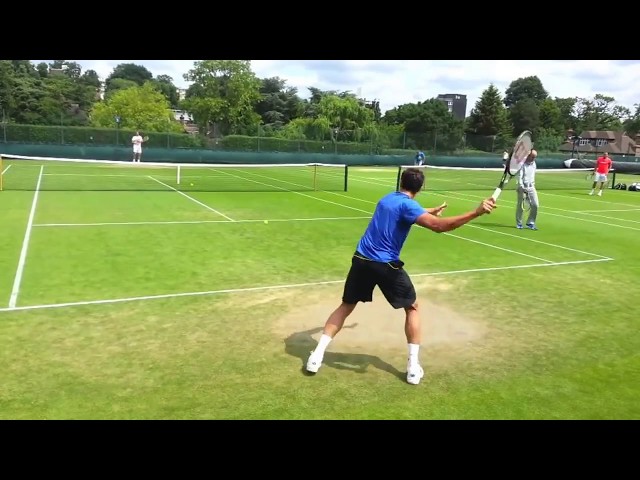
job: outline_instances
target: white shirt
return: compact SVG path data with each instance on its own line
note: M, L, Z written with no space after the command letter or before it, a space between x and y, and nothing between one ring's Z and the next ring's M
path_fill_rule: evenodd
M138 135L134 135L136 136L133 136L131 141L134 146L139 146L143 143L143 139L142 136Z
M528 187L535 183L536 162L534 161L530 163L525 162L522 167L518 174L518 186L523 186Z

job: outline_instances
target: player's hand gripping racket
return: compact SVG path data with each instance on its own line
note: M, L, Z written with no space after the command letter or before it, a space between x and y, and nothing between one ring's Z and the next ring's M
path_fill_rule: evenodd
M530 130L525 130L520 134L515 143L511 156L505 163L505 169L499 183L492 196L492 197L496 202L507 182L519 172L532 149L533 144Z

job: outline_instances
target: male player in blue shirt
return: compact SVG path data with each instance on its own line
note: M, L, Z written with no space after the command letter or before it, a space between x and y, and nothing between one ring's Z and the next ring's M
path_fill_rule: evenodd
M407 382L416 386L424 375L418 356L421 339L421 327L416 292L400 258L400 252L411 228L415 224L438 233L451 231L484 214L490 213L496 207L494 199L490 198L483 201L476 209L461 215L449 217L440 217L447 204L432 208L423 208L414 198L422 189L425 178L421 168L409 168L402 172L399 191L387 194L378 202L371 220L354 253L344 287L342 302L331 314L326 322L319 342L307 361L306 370L315 374L321 366L325 351L332 339L342 328L346 319L354 310L358 302L371 302L374 288L378 286L391 306L396 309L402 308L406 311L405 330L409 351L407 370Z
M418 151L415 157L415 165L417 166L421 166L423 165L425 160L425 156L424 152L420 151Z

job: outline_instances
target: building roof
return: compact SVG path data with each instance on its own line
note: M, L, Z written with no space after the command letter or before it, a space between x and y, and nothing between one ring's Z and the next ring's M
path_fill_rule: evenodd
M579 145L579 141L575 146L576 151L581 152L595 152L604 153L605 151L611 154L618 154L637 155L637 150L640 149L640 136L637 136L638 143L622 131L584 131L579 135L584 139L590 139L595 141L587 145ZM568 140L558 148L564 152L571 152L574 148L572 140ZM604 145L596 146L595 139L606 139L608 144Z

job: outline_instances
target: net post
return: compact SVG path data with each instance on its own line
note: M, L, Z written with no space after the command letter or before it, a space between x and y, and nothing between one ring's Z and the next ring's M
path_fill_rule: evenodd
M396 191L399 191L400 187L400 182L402 170L402 166L401 165L397 167L399 168L398 169L396 183Z
M181 173L181 165L179 164L177 165L176 180L176 184L179 185L180 185Z
M3 182L4 172L3 165L2 156L0 153L0 191L3 191Z
M612 177L609 188L613 190L616 183L616 171L615 169L611 169ZM0 167L1 165L1 160L0 162Z
M347 192L348 190L348 165L345 164L345 168L344 185L344 191Z

